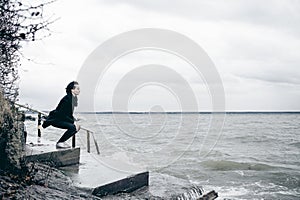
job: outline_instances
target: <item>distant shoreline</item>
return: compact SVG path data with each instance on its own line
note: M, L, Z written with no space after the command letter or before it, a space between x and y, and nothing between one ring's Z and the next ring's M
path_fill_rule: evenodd
M122 112L118 112L106 111L104 112L74 112L77 114L225 114L223 113L228 114L300 114L300 111L234 111L216 112L203 111L195 112L182 112L178 111L170 112L144 112L138 111ZM33 112L27 111L26 113L35 113ZM48 111L42 111L45 112L50 112Z

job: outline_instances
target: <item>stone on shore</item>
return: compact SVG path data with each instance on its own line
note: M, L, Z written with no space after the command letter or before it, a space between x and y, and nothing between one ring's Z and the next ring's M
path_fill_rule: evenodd
M67 199L65 200L74 199L84 199L99 200L99 198L91 194L91 191L83 190L74 186L71 179L67 176L61 171L50 166L38 163L27 163L28 167L31 171L27 175L24 180L20 180L19 177L12 177L8 174L1 173L0 178L0 197L3 199L31 199L42 200L47 199L56 200ZM31 179L26 181L25 179Z

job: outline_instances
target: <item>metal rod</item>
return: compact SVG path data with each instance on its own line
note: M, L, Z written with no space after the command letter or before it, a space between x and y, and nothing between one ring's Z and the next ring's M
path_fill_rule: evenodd
M87 131L87 152L90 153L90 133L91 132Z
M41 115L43 115L47 117L48 115L48 113L44 112L31 108L27 106L16 103L13 103L16 105L32 111L38 113L38 119L42 120L41 119ZM89 136L86 136L90 138L90 132L91 133L96 147L97 153L100 154L99 147L97 142L94 136L94 132L86 128L81 126L80 128L83 130L87 131L87 132ZM38 120L38 136L41 137L41 131L40 133L41 129L40 131L41 124L41 121ZM72 147L74 148L76 144L75 141L75 134L72 138ZM89 138L88 147L88 152L90 152L90 140Z
M75 134L72 138L72 148L75 148L76 144L76 136Z
M82 126L80 126L80 129L91 132L94 132Z
M39 113L44 116L48 116L48 113L34 109L31 108L27 106L16 103L13 103L16 105L20 107L22 107L35 112L38 113ZM81 129L87 131L92 132L94 131L92 131L87 128L81 126Z
M16 105L20 107L22 107L35 112L38 113L39 113L45 116L48 116L48 114L44 112L34 109L31 108L27 106L16 103L13 103Z
M41 137L41 113L38 113L38 137Z
M100 153L99 147L96 140L94 136L94 133L92 133L92 135L94 142L97 152L97 154L101 154Z

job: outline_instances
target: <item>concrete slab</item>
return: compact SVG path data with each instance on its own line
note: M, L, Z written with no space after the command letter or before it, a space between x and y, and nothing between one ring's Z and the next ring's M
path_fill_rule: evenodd
M102 157L98 155L83 153L81 156L81 163L75 168L72 166L63 169L67 172L73 181L76 186L83 188L91 189L93 194L99 197L107 195L111 195L122 192L130 192L142 187L149 185L149 172L142 168L126 162L122 161L112 157Z
M142 168L127 161L122 154L114 157L104 157L96 154L84 152L80 152L80 148L60 149L56 149L55 142L49 141L43 138L38 141L38 137L28 137L25 152L25 156L28 162L29 161L39 162L52 165L52 166L59 167L72 179L75 186L88 189L93 191L92 194L100 197L108 195L111 195L122 192L130 192L142 187L149 185L149 172Z
M37 138L30 138L30 137L26 139L28 141L25 147L24 155L26 160L29 162L38 162L50 165L55 167L59 167L78 164L80 160L80 149L79 147L66 149L56 149L56 143L51 141L48 141L44 139L40 139L40 141L37 140Z

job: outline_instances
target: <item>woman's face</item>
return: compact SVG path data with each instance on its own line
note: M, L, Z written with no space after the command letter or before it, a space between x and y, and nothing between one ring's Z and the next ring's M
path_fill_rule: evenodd
M80 93L80 89L79 85L74 85L74 89L71 90L72 94L75 96L79 95Z

